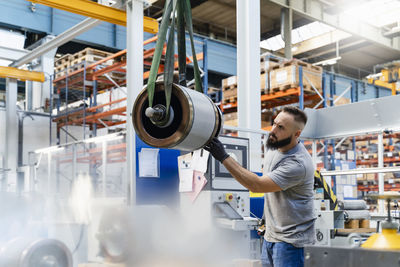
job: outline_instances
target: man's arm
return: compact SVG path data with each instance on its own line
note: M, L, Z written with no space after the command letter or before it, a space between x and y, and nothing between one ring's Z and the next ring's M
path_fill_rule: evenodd
M266 176L262 176L260 177L244 168L242 166L226 153L222 143L215 137L211 142L204 147L205 149L209 151L216 160L220 161L237 181L245 187L251 191L255 193L263 193L280 191L282 190L270 177Z
M237 162L231 157L227 157L223 162L223 164L226 168L237 181L245 187L251 191L255 193L264 193L281 191L282 190L270 177L266 176L259 176L244 168Z

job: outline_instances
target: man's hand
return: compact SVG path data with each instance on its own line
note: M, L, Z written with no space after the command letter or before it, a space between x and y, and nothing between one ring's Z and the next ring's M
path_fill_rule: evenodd
M210 142L203 148L205 149L211 153L213 157L222 163L225 159L229 157L229 156L226 152L223 145L218 139L219 138L214 137L211 142Z

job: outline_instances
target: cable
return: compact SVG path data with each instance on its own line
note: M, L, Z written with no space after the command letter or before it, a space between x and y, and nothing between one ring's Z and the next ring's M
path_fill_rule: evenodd
M75 254L76 250L77 251L81 244L83 238L84 230L85 225L83 224L82 223L81 228L79 238L78 242L77 242L75 247L73 251L72 250L72 255Z

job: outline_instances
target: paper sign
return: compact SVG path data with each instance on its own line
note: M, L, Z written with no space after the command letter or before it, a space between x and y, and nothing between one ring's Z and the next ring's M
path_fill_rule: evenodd
M192 167L194 171L203 172L201 173L206 173L208 165L207 166L209 156L209 152L203 149L200 149L193 152L192 161Z
M194 202L200 193L202 189L203 189L207 182L207 180L202 172L194 171L193 180L193 192L189 194L192 201L193 202Z
M347 186L344 186L343 190L344 198L351 198L355 197L353 195L353 186L345 185Z
M191 164L192 166L192 158L191 153L189 153L178 157L178 162L179 180L180 178L179 187L179 192L192 192L193 190L193 170Z
M142 148L140 152L138 153L139 165L139 176L142 177L159 177L159 149L147 148Z

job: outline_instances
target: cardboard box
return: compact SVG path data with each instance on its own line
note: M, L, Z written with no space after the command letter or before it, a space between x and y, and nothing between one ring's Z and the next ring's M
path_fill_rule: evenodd
M270 89L275 91L280 90L284 90L292 88L295 88L299 86L299 67L301 66L303 70L303 87L306 92L310 92L314 91L312 87L313 85L318 91L322 92L322 68L317 66L312 65L301 61L293 60L294 61L287 62L283 64L278 67L274 67L270 72Z
M237 76L232 76L222 80L222 88L230 87L236 85L237 85Z

